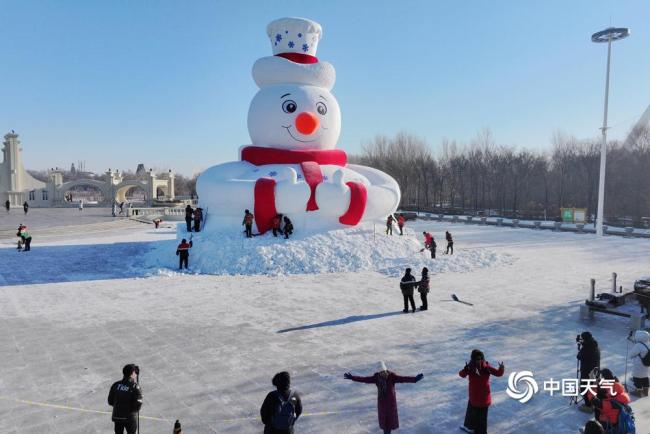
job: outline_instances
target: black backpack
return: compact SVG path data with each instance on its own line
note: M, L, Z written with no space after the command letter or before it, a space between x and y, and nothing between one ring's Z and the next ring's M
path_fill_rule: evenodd
M274 429L287 430L294 426L296 418L296 414L293 401L294 399L294 393L290 391L288 398L285 400L281 392L277 391L276 392L279 402L272 420L272 426Z
M642 362L644 366L650 366L650 348L642 342L640 342L646 349L647 351L645 356L643 357L642 358L640 354L638 355Z

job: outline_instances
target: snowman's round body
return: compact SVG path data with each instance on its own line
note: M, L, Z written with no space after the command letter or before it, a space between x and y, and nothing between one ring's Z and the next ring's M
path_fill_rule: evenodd
M294 51L286 58L283 52L257 61L253 69L253 75L260 89L251 102L248 117L248 128L253 144L240 150L240 161L226 163L211 167L201 174L197 182L197 191L201 205L208 215L207 230L228 229L241 224L245 208L254 212L257 229L262 233L270 228L270 220L277 214L288 216L296 229L304 231L323 230L353 226L362 221L382 219L396 210L400 199L400 188L392 177L373 168L348 164L345 152L335 149L340 133L341 117L338 103L330 91L335 75L333 67L327 62L318 62L314 56ZM269 35L276 44L287 39L285 50L293 50L296 43L288 38L316 42L320 37L320 26L312 21L292 18L275 21L269 25ZM315 45L302 43L302 51L315 50Z

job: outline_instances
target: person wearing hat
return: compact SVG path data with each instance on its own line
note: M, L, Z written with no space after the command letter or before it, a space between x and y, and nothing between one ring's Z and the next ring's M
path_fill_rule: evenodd
M422 372L415 377L405 376L401 376L388 370L384 362L382 360L379 364L379 371L370 376L356 376L348 372L344 374L344 378L356 382L376 385L378 392L377 398L378 418L379 427L383 430L384 434L389 434L391 431L399 428L399 422L396 395L395 384L400 383L416 383L424 378Z
M491 366L485 359L483 352L475 348L471 354L471 358L470 362L465 364L464 368L459 371L459 377L464 378L469 377L469 398L464 423L461 429L467 432L471 432L475 434L487 434L487 426L488 410L491 403L490 375L501 377L504 373L505 368L503 362L499 362L498 370Z
M252 227L254 219L254 215L247 209L246 208L244 218L241 224L245 226L246 237L248 238L252 238Z
M185 216L186 228L187 232L191 232L192 230L192 226L193 214L194 210L192 209L191 205L188 204L185 208Z
M112 414L112 418L116 434L123 434L126 429L126 434L135 434L138 428L138 413L142 405L143 399L141 390L136 380L139 373L139 368L133 364L128 364L123 367L123 379L114 383L110 389L108 397L108 404L113 407Z
M200 232L201 224L202 219L203 221L202 208L198 207L194 210L193 216L194 222L194 231L196 232Z
M277 389L268 393L260 409L261 420L265 427L264 434L293 434L295 423L302 413L302 404L299 394L295 391L291 391L291 381L289 372L284 371L278 373L273 377L272 383Z
M600 368L600 351L597 342L589 331L583 331L580 336L580 349L577 355L577 358L580 362L580 375L581 385L586 383L585 379L588 380L594 368ZM584 404L579 409L584 412L590 413L594 411L587 393L584 396Z
M406 219L404 215L401 212L398 217L398 227L400 232L399 236L403 235L403 230L405 223Z
M632 341L635 343L631 350L629 357L632 361L632 379L635 391L630 392L641 397L648 397L650 385L649 375L650 367L645 365L642 359L647 355L650 350L650 334L644 330L637 330L634 334Z
M189 254L189 250L194 245L190 239L189 244L186 239L182 239L181 243L177 246L176 255L179 256L179 269L182 269L184 264L186 269L188 269Z
M408 307L410 303L412 309L412 313L415 313L415 304L413 296L414 288L417 284L415 277L411 273L411 268L406 268L405 273L400 282L400 288L403 295L404 306L403 313L408 313Z
M418 291L420 294L422 305L419 310L425 311L428 310L428 304L427 297L430 288L429 271L427 267L423 267L421 274L421 279L418 283Z
M630 398L625 389L618 379L610 369L602 369L599 374L600 378L599 385L596 396L590 390L587 392L593 405L597 409L596 414L596 418L607 431L609 433L618 433L618 424L621 405L626 405L630 403Z

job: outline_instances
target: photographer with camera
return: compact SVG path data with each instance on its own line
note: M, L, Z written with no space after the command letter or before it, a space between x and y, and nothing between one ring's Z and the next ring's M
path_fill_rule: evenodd
M123 434L124 430L129 434L135 434L138 429L138 416L143 400L141 391L137 381L139 374L139 366L132 364L127 364L123 369L123 379L114 383L111 387L108 397L108 404L113 407L112 418L116 434Z
M579 362L579 372L581 384L580 387L582 390L587 381L590 377L590 373L596 368L600 368L600 352L597 341L595 340L590 332L585 331L575 337L578 347L578 351L577 358ZM580 408L581 411L589 413L593 412L593 408L591 403L591 399L585 393L584 397L585 403Z

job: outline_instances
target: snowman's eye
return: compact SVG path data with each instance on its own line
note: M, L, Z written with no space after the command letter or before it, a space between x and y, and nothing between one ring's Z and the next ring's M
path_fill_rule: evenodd
M282 107L283 111L287 113L291 113L295 112L297 108L297 104L292 100L287 100L282 103Z
M316 105L318 113L321 115L325 115L327 113L327 109L326 105L322 102L318 102Z

